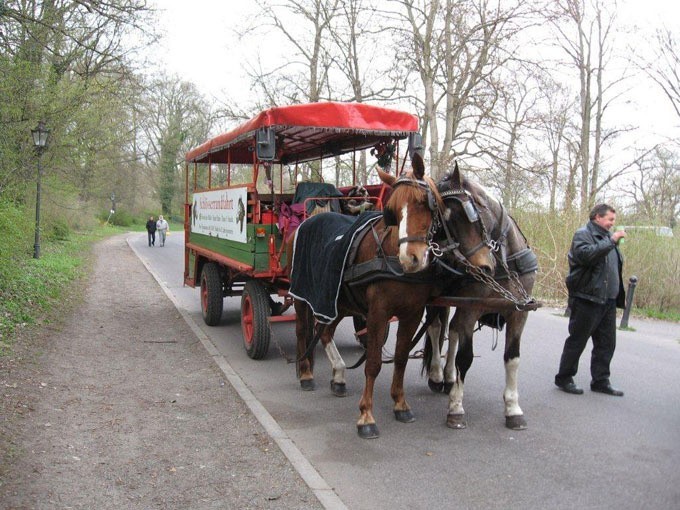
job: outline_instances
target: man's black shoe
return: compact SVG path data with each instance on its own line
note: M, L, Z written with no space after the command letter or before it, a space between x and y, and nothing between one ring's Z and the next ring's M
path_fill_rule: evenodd
M613 388L609 383L604 384L597 384L595 385L591 384L591 391L596 392L602 393L613 396L620 396L620 397L624 396L624 392Z
M576 386L574 382L560 383L555 383L558 387L558 388L567 393L574 394L578 395L583 394L583 389Z

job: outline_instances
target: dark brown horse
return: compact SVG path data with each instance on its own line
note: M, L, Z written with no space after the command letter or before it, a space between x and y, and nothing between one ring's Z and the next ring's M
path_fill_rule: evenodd
M446 391L449 395L447 426L457 429L467 427L463 405L463 389L465 376L473 360L473 331L478 320L483 317L506 321L504 360L506 379L504 396L506 427L517 430L526 428L526 422L519 404L518 375L521 336L530 310L539 306L529 297L534 284L537 268L537 259L516 223L508 214L500 202L488 195L482 186L461 176L458 167L449 175L439 189L443 199L454 215L468 219L469 226L478 229L484 239L483 246L492 246L495 260L495 275L493 279L464 261L473 257L471 253L460 254L452 261L451 268L465 274L460 277L451 275L446 294L456 297L459 304L449 326L448 336L449 342L446 366L442 372L440 357L443 340L443 328L448 318L448 308L428 307L428 313L439 314L429 332L430 342L426 342L423 366L428 373L430 386L433 391ZM456 239L462 239L466 234L453 231L452 236Z
M423 274L424 278L409 280L404 277L393 279L389 276L356 283L342 282L337 302L337 317L327 324L317 324L317 333L333 366L333 380L331 384L334 394L345 395L344 364L333 342L334 332L341 319L347 316L365 316L367 325L365 385L360 402L360 415L357 425L359 436L363 438L376 438L379 434L373 413L374 384L382 365L381 355L389 320L394 316L399 320L394 358L394 370L391 391L396 419L403 422L412 422L414 417L404 395L403 380L412 340L423 314L425 306L437 287L431 274ZM433 214L439 215L444 209L433 182L424 176L424 163L416 153L413 160L413 171L399 179L379 171L382 180L394 189L384 209L384 216L372 228L372 232L363 237L357 249L351 268L360 267L377 259L397 256L404 273L422 272L429 265ZM298 375L303 389L313 389L313 357L314 315L305 301L296 298L295 305L297 317L296 328L298 351ZM469 264L489 268L490 257L488 248L482 248L470 256ZM298 237L304 233L299 231L296 243L305 242Z

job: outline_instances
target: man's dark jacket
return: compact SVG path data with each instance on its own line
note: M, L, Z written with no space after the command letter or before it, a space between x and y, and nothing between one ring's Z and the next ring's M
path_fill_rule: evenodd
M147 231L151 233L156 231L156 221L150 220L148 222L147 220L146 227Z
M570 271L566 279L566 283L570 300L576 297L602 304L606 303L607 278L610 273L607 266L609 259L608 255L611 250L616 250L618 266L619 291L616 300L616 306L623 309L625 305L625 292L622 277L623 258L617 247L612 241L608 232L595 223L591 221L575 232L568 256Z

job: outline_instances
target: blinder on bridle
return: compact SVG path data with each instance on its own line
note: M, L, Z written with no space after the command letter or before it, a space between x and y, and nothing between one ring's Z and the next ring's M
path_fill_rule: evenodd
M443 200L450 198L457 200L461 205L469 222L474 223L480 220L480 216L471 193L469 191L462 189L453 189L443 192L439 192Z
M439 192L444 202L448 200L454 200L458 202L463 210L468 221L472 224L478 224L482 240L478 245L470 249L465 253L461 253L460 248L460 242L458 242L456 233L450 232L449 227L444 219L440 222L446 236L446 246L441 246L437 245L434 250L435 256L440 257L446 252L452 252L457 259L462 262L485 246L487 246L496 252L497 244L490 238L485 225L481 219L480 214L471 192L462 188L453 188Z

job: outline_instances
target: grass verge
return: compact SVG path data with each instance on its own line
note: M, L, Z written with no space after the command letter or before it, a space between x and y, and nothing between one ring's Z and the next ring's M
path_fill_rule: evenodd
M0 288L0 357L10 355L14 341L23 330L38 325L49 324L52 319L51 315L59 313L59 306L66 301L70 301L77 289L72 283L88 273L89 257L93 243L111 235L127 232L127 229L103 225L91 231L71 233L66 240L52 241L43 241L40 260L27 255L23 258L14 258L4 272Z

